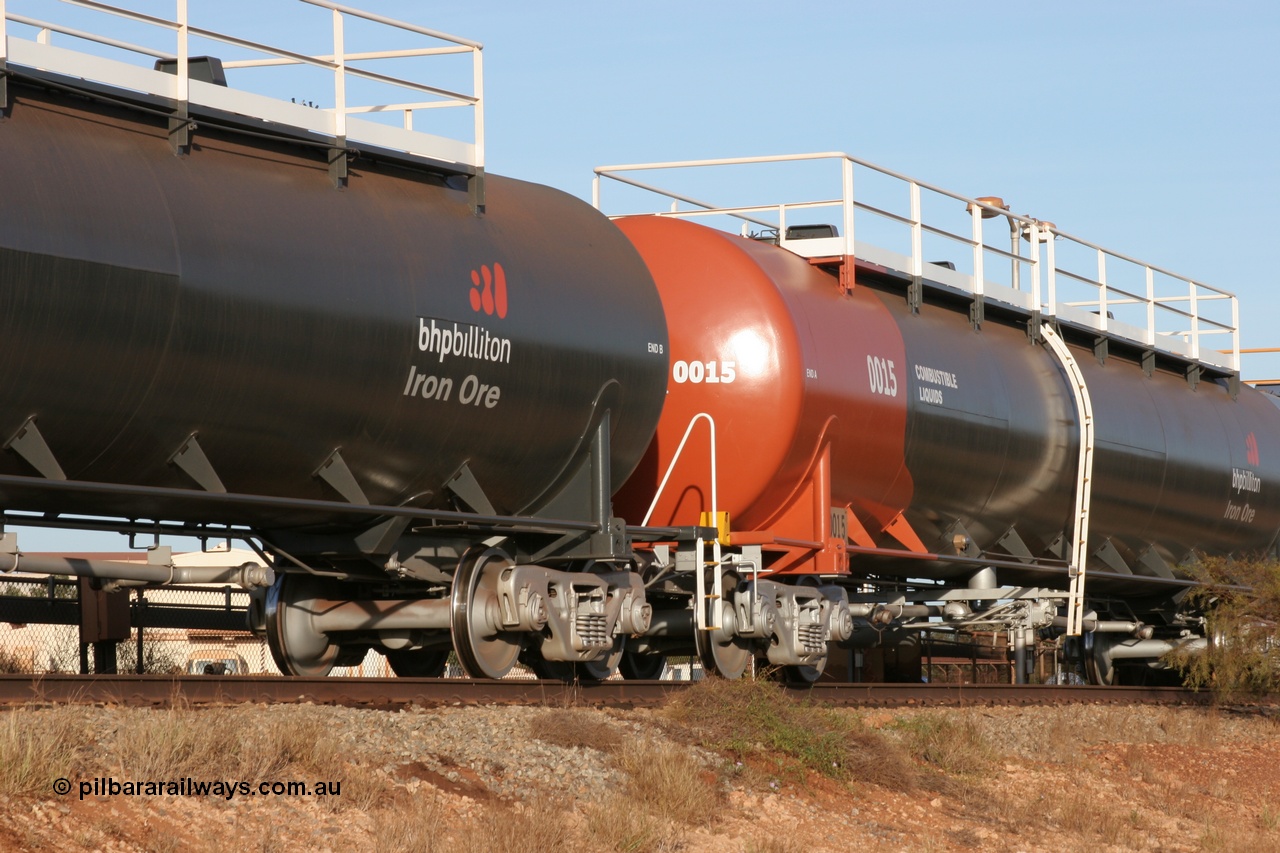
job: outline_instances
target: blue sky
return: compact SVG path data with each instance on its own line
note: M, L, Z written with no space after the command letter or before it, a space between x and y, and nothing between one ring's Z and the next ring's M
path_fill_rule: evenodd
M1047 220L1074 234L1239 294L1245 347L1280 346L1280 286L1273 229L1280 220L1280 166L1277 162L1280 101L1280 4L1239 0L1039 3L951 2L795 4L712 0L625 2L411 2L407 0L349 0L351 5L484 42L487 156L490 171L550 184L587 199L593 166L613 163L840 150L967 195L1001 195L1015 211ZM313 8L279 0L190 0L193 13L214 27L258 27L264 40L316 38L320 51L328 19ZM1279 356L1245 361L1245 378L1280 377ZM9 12L35 14L47 1L8 0ZM139 0L136 7L171 15L174 3Z
M1085 2L1027 4L955 2L785 4L757 2L501 2L429 3L364 0L364 7L485 42L488 160L491 171L548 183L587 198L591 168L601 164L839 150L964 194L1002 196L1014 211L1053 221L1068 232L1231 291L1241 297L1243 347L1280 346L1280 277L1272 260L1272 229L1280 220L1280 4L1261 2ZM1280 377L1280 357L1255 357L1245 363L1245 378Z

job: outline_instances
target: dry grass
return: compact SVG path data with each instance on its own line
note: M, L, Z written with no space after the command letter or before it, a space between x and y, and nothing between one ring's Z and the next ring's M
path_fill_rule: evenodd
M43 710L21 709L4 712L0 721L0 794L16 795L47 794L53 779L74 777L88 742L75 708L52 708Z
M333 812L348 810L368 812L378 809L394 799L397 789L393 781L377 769L357 764L349 764L340 777L330 775L327 779L341 779L341 796L316 797L317 801L328 811Z
M897 719L893 726L915 758L948 775L969 775L985 771L994 759L995 751L979 728L968 717L943 714L921 714L908 719Z
M1205 748L1217 746L1223 736L1225 726L1222 714L1215 706L1202 711L1192 711L1169 708L1160 708L1157 724L1167 741L1179 742Z
M444 811L440 801L432 797L403 797L390 806L371 811L370 816L374 828L374 853L434 853L451 849L439 830Z
M866 728L859 718L793 699L772 681L744 679L733 681L706 679L673 699L664 712L689 741L740 759L772 762L779 775L791 776L802 782L806 772L818 773L838 780L864 782L895 790L910 790L916 784L916 775L907 756L879 732Z
M1141 755L1126 759L1126 766L1131 775L1146 784L1156 786L1163 786L1169 783L1169 776L1157 765L1152 763Z
M635 804L627 795L615 794L601 802L588 807L586 814L586 830L592 843L588 848L615 851L619 853L654 853L674 846L676 841L671 831L657 818L645 810L636 808Z
M534 800L514 807L504 804L491 803L473 820L467 832L454 840L447 849L461 853L491 853L496 850L505 853L546 853L558 850L569 849L572 839L569 822L566 818L567 809L546 800Z
M7 648L0 648L0 673L13 674L22 674L34 672L33 662L29 654L25 655Z
M627 744L615 755L615 763L627 774L629 800L658 819L686 825L705 825L717 815L723 799L715 774L705 769L686 749L676 745L646 741L635 741Z
M601 712L583 708L566 708L542 712L532 717L529 722L529 735L548 744L566 748L589 748L607 752L616 749L624 740L623 735L607 719Z
M792 839L780 836L772 836L767 838L749 841L746 846L745 853L801 853L805 847Z
M1274 833L1253 831L1248 828L1232 823L1222 823L1217 817L1204 822L1199 840L1200 848L1207 853L1259 853L1259 851L1272 851L1280 848L1280 840Z
M1099 840L1105 844L1128 848L1134 846L1136 834L1131 810L1100 801L1096 796L1080 788L1065 791L1054 803L1053 815L1062 829L1069 833Z
M204 778L231 778L255 781L279 779L292 772L306 772L320 778L338 779L347 766L320 715L265 715L250 707L201 711L178 706L163 710L132 713L123 717L110 744L110 759L119 771L133 778L174 779L189 776Z

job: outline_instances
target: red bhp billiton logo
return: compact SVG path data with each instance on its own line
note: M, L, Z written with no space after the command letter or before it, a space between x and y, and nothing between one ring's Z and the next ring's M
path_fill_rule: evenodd
M1260 457L1257 440L1254 433L1250 432L1246 437L1247 458L1248 462L1251 466L1258 466L1260 463Z
M482 265L479 270L471 270L472 288L470 292L470 303L473 311L505 318L508 306L506 281L504 270L500 264L494 263L492 273L487 265Z

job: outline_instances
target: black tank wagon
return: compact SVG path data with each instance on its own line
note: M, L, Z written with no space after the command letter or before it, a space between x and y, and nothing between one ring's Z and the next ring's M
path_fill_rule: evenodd
M1083 242L1047 223L884 171L911 191L905 256L852 240L855 218L885 214L853 198L852 169L878 168L841 154L760 160L834 159L845 170L836 226L803 220L818 204L694 207L748 227L738 234L679 220L680 209L613 221L565 192L485 173L480 137L468 145L361 120L342 103L320 110L228 88L220 60L162 56L156 68L125 67L11 36L0 135L0 442L0 501L11 521L245 538L266 565L180 571L159 548L149 566L31 557L3 538L0 567L93 576L109 589L191 581L237 582L261 592L254 618L283 673L316 675L381 651L399 675L439 676L451 652L472 677L502 677L520 660L547 677L656 677L668 655L695 655L708 671L735 678L760 659L803 681L824 675L834 649L885 646L920 630L1005 632L1019 654L1018 678L1036 641L1083 636L1077 654L1094 680L1110 684L1126 660L1151 670L1164 652L1205 643L1203 616L1185 608L1183 563L1198 553L1274 552L1280 519L1277 399L1240 384L1233 296ZM1059 242L1144 269L1144 293L1073 270L1054 258ZM921 219L920 193L942 197L962 219L957 231ZM342 8L462 53L479 44ZM267 62L314 64L344 81L360 64L280 52ZM924 233L955 243L963 263L925 261ZM420 86L415 90L478 111L479 97ZM653 167L744 165L744 160L599 169L606 178ZM984 236L985 221L1009 225L1009 251ZM1184 296L1159 296L1154 281L1172 279ZM1156 324L1170 309L1183 328Z

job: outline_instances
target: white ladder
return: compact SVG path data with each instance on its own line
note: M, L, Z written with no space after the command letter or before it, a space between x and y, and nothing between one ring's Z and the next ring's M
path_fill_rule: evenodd
M1080 440L1069 569L1070 584L1068 597L1067 636L1079 636L1082 630L1092 473L1095 444L1095 430L1091 400L1084 377L1076 360L1059 335L1047 324L1039 328L1047 347L1058 359L1066 374L1073 397L1080 428Z

